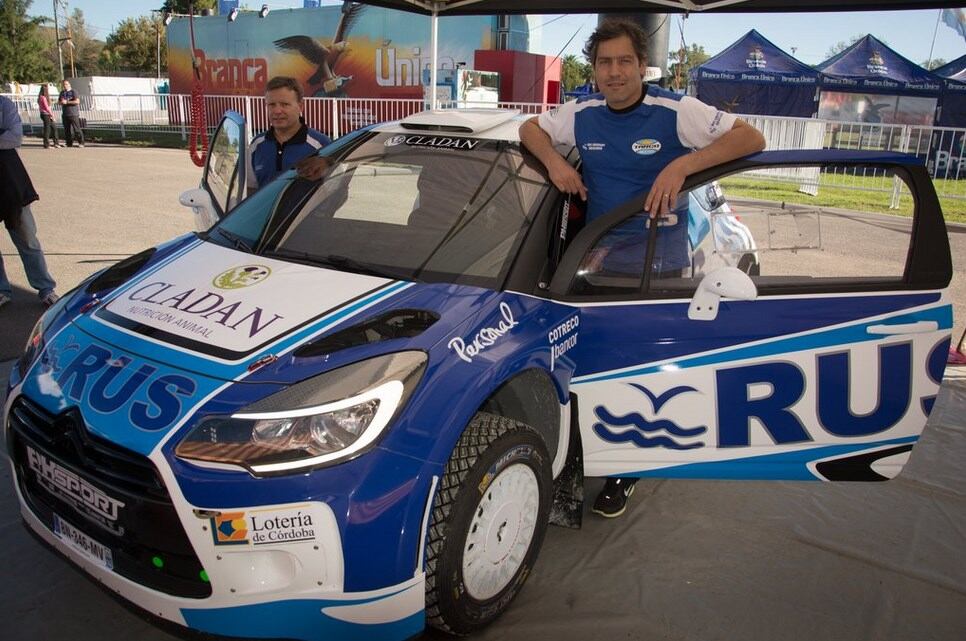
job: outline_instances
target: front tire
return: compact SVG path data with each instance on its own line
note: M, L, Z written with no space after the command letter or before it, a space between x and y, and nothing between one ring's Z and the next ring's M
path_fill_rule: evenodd
M448 462L434 502L427 543L426 576L426 617L429 625L454 634L468 634L489 624L503 612L522 587L536 560L547 526L552 495L551 460L541 437L526 424L488 413L478 413L466 428Z

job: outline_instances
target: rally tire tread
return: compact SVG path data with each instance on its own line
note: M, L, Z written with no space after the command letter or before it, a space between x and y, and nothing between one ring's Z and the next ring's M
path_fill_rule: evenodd
M536 432L527 424L494 414L478 412L466 428L447 462L432 511L426 548L426 604L425 609L426 621L429 626L451 634L461 634L450 627L445 621L439 605L439 597L436 590L438 562L445 541L447 524L456 499L466 477L481 455L494 442L507 433L518 431Z

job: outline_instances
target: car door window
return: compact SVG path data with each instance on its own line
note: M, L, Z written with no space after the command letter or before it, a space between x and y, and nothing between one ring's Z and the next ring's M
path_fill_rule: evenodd
M643 211L634 215L606 231L590 248L582 258L570 291L575 295L615 295L639 293L644 283L645 273L645 258L648 248L648 239L651 227L656 225L660 232L657 237L651 263L651 274L664 278L678 277L686 270L690 270L691 257L687 241L687 216L683 204L666 215L653 220Z
M218 211L219 216L223 215L237 204L236 186L238 185L238 174L242 150L242 127L240 123L226 117L219 128L212 142L203 182L206 186Z
M715 182L699 185L686 193L689 231L686 243L657 243L654 263L668 260L667 251L686 251L690 257L682 273L654 271L649 283L653 291L692 290L705 275L722 266L736 267L749 274L759 290L773 288L891 288L903 280L912 238L914 202L908 185L900 173L877 166L816 166L752 169L734 174Z

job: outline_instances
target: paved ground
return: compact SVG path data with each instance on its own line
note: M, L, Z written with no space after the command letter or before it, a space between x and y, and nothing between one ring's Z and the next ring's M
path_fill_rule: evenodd
M191 230L193 223L191 211L177 203L180 192L198 185L202 171L192 164L186 151L161 149L100 146L77 148L44 149L37 139L28 139L21 154L41 199L32 206L51 273L58 282L58 291L66 292L94 271L148 247ZM0 310L0 361L18 356L32 326L42 309L34 291L28 286L19 258L5 230L0 230L0 246L7 274L15 288L13 303Z
M949 370L935 410L903 476L887 484L846 484L673 481L641 481L626 516L611 522L586 514L582 531L551 528L533 576L508 613L476 638L488 641L618 639L837 641L923 639L960 641L966 629L966 428L966 369ZM200 173L180 151L91 147L71 150L26 149L23 154L43 199L36 209L51 266L64 291L97 267L191 228L191 213L175 202L179 191L196 185ZM159 628L137 617L28 535L21 524L7 461L0 458L0 562L5 580L0 583L0 639L13 641L134 639L161 641L185 638L181 633ZM20 287L15 304L0 312L0 347L7 358L17 352L40 308L32 299L8 240L0 233L0 243L9 272ZM962 305L965 230L953 231L957 301ZM4 388L10 361L0 363L0 383ZM588 481L587 490L592 497L600 482Z
M966 465L966 368L949 369L931 419L902 476L888 483L785 483L684 481L640 481L627 513L618 520L600 519L585 509L583 530L550 528L533 575L508 612L492 626L472 637L481 641L582 641L604 639L719 641L910 641L961 641L966 630ZM110 640L171 641L197 638L170 627L159 628L110 596L79 571L28 535L21 523L7 459L0 459L0 566L6 579L0 583L0 639L15 641L99 641ZM431 631L422 637L427 641L443 641L447 636ZM588 481L586 491L593 497L600 481ZM0 365L0 384L4 385L9 363Z

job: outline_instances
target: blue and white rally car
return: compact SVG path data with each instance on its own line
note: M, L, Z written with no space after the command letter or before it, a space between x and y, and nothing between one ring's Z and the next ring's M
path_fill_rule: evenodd
M100 582L151 614L200 631L240 637L310 639L405 639L429 625L461 635L482 627L504 611L532 572L547 524L580 522L583 475L713 479L885 480L898 474L922 431L942 377L951 329L949 245L936 193L917 159L899 154L814 151L761 153L693 176L684 187L704 194L708 216L732 217L708 192L715 180L741 198L741 228L713 219L704 234L688 234L688 210L651 222L633 201L578 229L539 163L519 146L515 112L431 112L354 132L321 151L331 165L322 181L307 181L289 172L243 201L245 124L230 114L216 136L197 206L219 220L210 229L148 249L92 276L43 315L12 374L2 417L23 518L30 529ZM784 196L750 195L737 188L751 183L814 193L829 174L856 180L881 176L911 196L912 219L790 204ZM755 235L757 245L726 240L717 228ZM756 269L737 268L751 248Z

